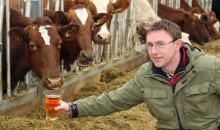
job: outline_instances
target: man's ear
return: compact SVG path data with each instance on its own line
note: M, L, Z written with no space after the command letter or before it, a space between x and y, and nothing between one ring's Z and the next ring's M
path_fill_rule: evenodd
M175 41L178 47L178 51L180 49L183 44L183 43L182 39L178 39Z

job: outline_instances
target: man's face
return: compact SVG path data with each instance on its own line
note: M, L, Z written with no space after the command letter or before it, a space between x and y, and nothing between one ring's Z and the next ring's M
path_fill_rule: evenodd
M182 43L177 40L178 41L174 41L174 40L166 31L162 30L159 30L155 31L149 32L146 38L148 49L147 47L148 53L149 55L154 64L157 68L167 69L171 68L177 64L178 66L179 60L177 60L179 56L179 50L182 44Z

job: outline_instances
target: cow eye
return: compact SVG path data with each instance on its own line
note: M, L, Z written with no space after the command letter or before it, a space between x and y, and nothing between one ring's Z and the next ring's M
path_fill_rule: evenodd
M37 49L36 45L32 42L30 42L29 47L30 45L30 50L34 50L32 51L36 50L37 50Z

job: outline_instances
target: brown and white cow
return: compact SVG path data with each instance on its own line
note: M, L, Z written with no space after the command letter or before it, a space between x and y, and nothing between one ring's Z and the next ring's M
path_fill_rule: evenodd
M88 7L90 10L94 10L94 14L101 13L105 13L109 14L109 18L107 22L101 26L97 26L93 28L92 38L95 44L109 44L110 42L110 26L112 18L114 14L120 13L126 10L130 5L130 0L118 0L115 2L114 3L109 0L89 0L91 1ZM95 8L92 7L94 7L93 4L95 5Z
M12 20L16 19L15 26L13 21L10 22L12 27L9 32L10 36L10 59L11 65L10 63L11 69L11 88L14 89L17 85L19 81L23 79L26 73L31 70L38 75L40 79L42 79L43 86L49 89L54 89L56 90L60 88L63 83L63 80L61 76L60 67L60 50L62 42L60 38L67 39L70 37L75 35L74 33L70 33L73 27L74 29L75 25L69 25L62 27L57 28L48 17L37 18L33 21L27 17L22 20L23 15L11 9L10 17ZM3 34L3 81L4 87L3 85L4 94L6 91L6 83L7 79L6 68L6 32L5 23L6 25L5 17L4 13ZM69 35L66 36L67 31ZM21 27L26 25L26 27Z
M175 23L180 26L181 30L189 34L189 39L199 44L203 44L211 40L211 38L204 25L202 21L197 17L193 14L193 12L194 10L189 11L189 12L182 10L175 9L167 6L160 3L158 3L158 14L161 18L170 20L171 21Z
M109 44L110 42L110 26L112 18L114 14L120 13L126 10L130 5L130 0L117 0L116 2L112 2L109 0L71 0L66 0L65 3L64 10L66 11L70 9L74 4L76 4L80 3L85 5L92 13L92 15L96 15L100 13L105 13L109 15L109 18L107 22L101 26L95 26L93 29L92 36L92 40L97 44L103 44L101 45Z
M108 15L103 13L92 16L90 11L83 5L81 4L77 4L70 9L66 12L58 11L51 11L45 10L44 13L45 16L49 16L52 20L52 21L58 25L68 24L73 23L79 26L79 31L76 37L73 38L72 41L64 41L64 43L61 50L61 58L64 59L64 69L68 71L71 71L71 66L76 60L79 66L88 66L89 62L93 60L94 55L92 45L92 41L91 37L92 29L93 28L97 26L101 26L104 22L105 23L108 18Z
M191 8L185 0L181 0L180 3L180 7L186 10L187 11L189 11L193 9L193 8L197 8L196 12L194 12L194 15L198 17L202 21L206 28L212 39L219 39L220 37L218 31L217 29L216 31L215 25L218 21L214 12L212 11L211 11L208 13L206 13L206 12L199 4L196 0L192 0L192 6Z

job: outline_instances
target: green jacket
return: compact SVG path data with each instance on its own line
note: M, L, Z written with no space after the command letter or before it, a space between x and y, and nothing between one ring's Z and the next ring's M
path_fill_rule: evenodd
M189 45L185 44L183 46L186 50L187 55L190 60L189 64L187 64L185 71L181 74L176 84L174 93L172 90L172 88L169 83L165 77L158 75L152 73L152 61L142 65L133 78L121 87L108 93L104 93L97 97L93 96L73 102L77 105L78 111L78 116L94 116L107 115L119 111L128 109L145 101L150 113L157 119L157 129L181 129L180 125L184 129L215 130L220 123L220 59L213 56L206 55L200 50L196 48L192 49Z

